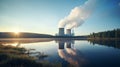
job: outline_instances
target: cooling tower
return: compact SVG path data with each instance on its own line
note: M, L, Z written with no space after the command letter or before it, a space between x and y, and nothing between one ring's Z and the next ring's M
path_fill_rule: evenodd
M66 35L71 36L72 34L71 33L71 29L66 29Z
M59 36L64 36L64 28L59 28Z

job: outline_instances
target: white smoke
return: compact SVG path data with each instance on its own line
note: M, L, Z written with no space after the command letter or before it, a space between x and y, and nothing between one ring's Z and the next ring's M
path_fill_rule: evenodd
M63 19L59 21L59 28L63 28L66 27L67 29L71 29L77 27L78 27L84 23L86 19L90 16L94 9L95 8L96 0L87 0L89 1L85 2L86 3L81 6L76 7L73 9L71 11L69 15Z

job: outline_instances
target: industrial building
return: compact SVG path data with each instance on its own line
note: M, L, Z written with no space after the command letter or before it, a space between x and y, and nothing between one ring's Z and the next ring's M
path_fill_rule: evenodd
M58 32L57 36L73 36L74 35L74 31L73 33L71 29L68 29L64 30L64 28L59 28L59 32Z
M58 35L60 36L64 36L64 28L59 28L59 32Z

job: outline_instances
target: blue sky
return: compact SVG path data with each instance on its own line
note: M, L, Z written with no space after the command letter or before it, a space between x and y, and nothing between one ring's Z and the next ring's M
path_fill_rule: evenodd
M58 32L58 22L66 16L69 15L69 14L74 7L83 5L87 0L0 0L0 31L3 32L19 31L24 32L44 33L47 34L53 34L53 35ZM92 14L89 17L80 27L76 28L75 29L75 34L78 35L85 35L89 34L93 32L97 32L101 31L110 30L118 28L120 28L120 0L98 0L96 7L96 8Z

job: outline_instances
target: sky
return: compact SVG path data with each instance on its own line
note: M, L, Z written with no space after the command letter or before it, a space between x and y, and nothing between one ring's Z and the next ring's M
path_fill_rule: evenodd
M78 6L85 5L83 4L89 0L0 0L0 32L16 32L14 31L23 32L30 32L34 33L49 34L56 35L54 34L58 33L58 25L60 20L64 18L70 14L71 10ZM95 8L90 16L86 19L82 25L76 28L74 28L75 35L87 35L93 32L98 32L102 31L111 30L118 28L120 28L120 0L97 0L97 2L95 6Z

